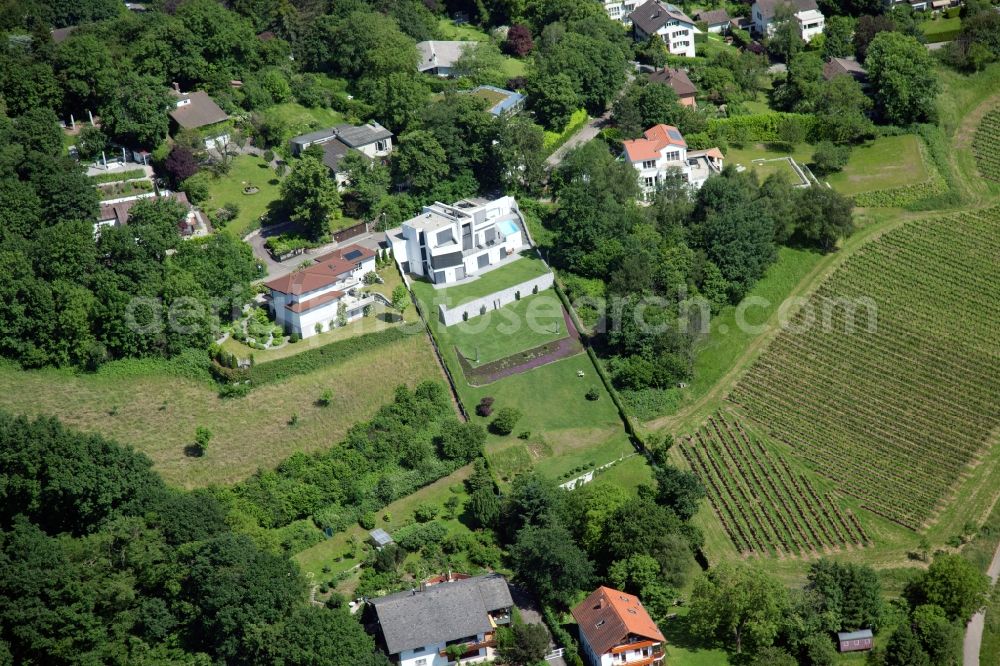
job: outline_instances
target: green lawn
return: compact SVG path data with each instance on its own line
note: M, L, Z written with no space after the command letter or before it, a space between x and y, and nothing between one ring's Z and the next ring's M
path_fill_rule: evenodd
M928 43L949 41L955 38L958 34L961 28L961 17L955 17L953 18L946 18L930 19L923 22L919 26L926 38Z
M272 467L296 451L316 451L335 445L354 423L367 419L383 404L390 400L398 383L413 386L425 379L442 380L441 372L422 330L391 345L359 354L342 363L257 388L244 398L219 399L217 386L206 379L200 381L171 373L167 363L132 361L110 363L95 374L80 374L54 369L22 371L6 363L0 364L0 408L16 414L59 416L67 426L106 435L146 453L168 483L188 488L238 482L262 467ZM184 448L192 443L196 427L205 425L214 435L207 454L201 458L185 456ZM331 407L315 407L314 402L327 388L334 393ZM295 427L287 424L294 413L300 416Z
M439 39L450 41L466 41L485 42L490 41L490 36L478 27L471 24L456 24L453 20L446 18L440 18L438 24ZM510 78L524 76L526 69L525 61L508 56L504 56L503 69L505 75Z
M307 107L294 102L286 102L265 109L261 114L265 119L283 122L287 129L283 133L283 144L292 137L318 129L327 128L337 124L345 122L345 117L339 112L326 107L315 108Z
M211 212L228 204L238 204L240 213L224 227L225 232L241 239L256 225L257 221L280 196L279 178L275 173L261 158L251 155L243 155L234 159L229 174L210 180L209 197L201 206L205 211ZM243 194L243 188L250 183L260 189L256 194Z
M428 282L414 281L414 290L435 312L438 303L453 306L488 295L498 290L507 288L545 274L549 270L532 249L522 252L521 258L513 261L502 267L490 271L477 278L452 287L436 289Z
M474 367L565 337L567 333L560 300L553 290L547 290L535 295L529 295L516 302L498 310L490 310L485 314L459 323L447 328L447 335Z
M763 179L777 168L788 169L787 165L783 164L779 167L775 167L774 163L754 164L752 160L759 159L769 160L789 156L793 157L799 164L808 164L811 160L815 148L811 145L806 143L798 144L790 151L776 144L756 144L747 144L740 147L730 146L725 153L725 165L740 165L758 172L759 177Z
M915 135L881 137L853 149L848 163L842 172L833 174L826 179L834 189L843 194L850 195L868 191L886 189L925 181L930 176L920 153L919 138Z

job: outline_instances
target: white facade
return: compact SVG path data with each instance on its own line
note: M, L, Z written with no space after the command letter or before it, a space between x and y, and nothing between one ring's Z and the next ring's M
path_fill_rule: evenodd
M643 199L649 199L664 182L673 174L680 174L692 189L699 189L709 177L721 171L723 158L721 152L716 149L689 151L683 137L675 127L664 125L658 125L645 131L644 138L624 142L625 150L622 157L636 170Z
M604 0L603 4L606 12L611 19L622 23L627 26L632 26L630 15L640 1L638 0L630 0L626 1L620 0Z
M461 281L507 258L525 247L522 223L516 201L509 195L492 201L465 200L449 205L437 202L424 208L421 214L403 223L400 232L390 234L394 257L404 272L424 277L437 284L447 284Z
M816 7L805 8L795 12L792 19L796 23L800 37L807 43L817 35L822 33L825 27L825 17ZM760 2L755 2L752 7L752 18L755 31L759 35L768 37L773 36L776 26L773 13L762 7Z
M580 631L581 645L589 663L593 666L630 666L630 664L643 664L648 666L655 660L654 651L663 649L659 642L649 646L649 641L643 641L644 646L636 649L628 649L618 652L606 652L602 654L597 654L589 643L585 634ZM662 661L662 650L658 656Z
M294 289L283 291L271 286L271 307L277 324L286 330L289 334L293 333L304 339L318 333L317 324L325 331L336 327L340 305L345 305L347 323L362 318L365 306L375 303L374 298L361 293L364 275L375 270L376 264L374 256L369 256L350 267L336 277L313 287L299 293L294 293ZM323 261L321 256L316 262Z
M637 41L644 41L655 35L663 40L670 54L685 57L696 57L695 41L695 35L701 32L694 20L687 16L680 8L660 0L652 0L637 7L630 16Z
M672 19L655 33L662 38L670 54L685 57L693 58L696 54L694 35L701 32L695 25ZM648 39L649 35L644 33L638 26L636 30L637 36L640 40Z
M404 650L399 655L399 666L447 666L452 663L446 655L441 654L447 647L446 642L430 646L425 646L411 650ZM493 648L484 645L473 654L462 657L462 664L492 661L495 657ZM485 644L487 640L493 638L480 633L469 643Z

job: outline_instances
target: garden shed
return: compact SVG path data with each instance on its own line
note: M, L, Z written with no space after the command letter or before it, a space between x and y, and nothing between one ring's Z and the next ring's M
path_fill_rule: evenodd
M371 543L379 550L386 546L394 543L394 541L390 535L382 528L377 528L370 531L369 536Z

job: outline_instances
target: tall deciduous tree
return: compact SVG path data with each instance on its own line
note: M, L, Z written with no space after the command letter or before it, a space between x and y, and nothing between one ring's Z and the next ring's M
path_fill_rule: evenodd
M568 530L557 521L541 526L528 525L519 532L510 550L511 559L514 565L517 580L536 593L545 602L555 601L567 604L578 591L587 589L591 584L593 576L593 566L583 551L574 543Z
M547 128L554 131L561 131L568 122L570 117L580 104L580 99L573 81L566 73L539 73L528 77L526 84L526 91L528 98L528 103L541 123Z
M153 147L166 136L168 127L168 111L172 106L165 88L161 82L150 76L139 75L133 71L127 71L116 83L110 94L105 96L99 109L102 122L102 128L108 135L126 144L139 147Z
M290 174L281 184L282 199L290 212L290 218L302 224L307 232L312 238L317 239L329 232L329 222L339 213L340 197L336 183L330 176L328 168L316 158L306 155L294 165Z
M985 605L989 591L989 579L970 562L958 554L945 554L935 558L929 568L907 593L915 604L933 604L942 608L949 620L965 622Z
M936 116L935 101L939 87L934 71L934 62L924 46L914 38L894 32L884 32L876 35L869 45L866 65L874 93L876 108L880 116L889 122L899 124L931 120Z
M401 136L399 142L399 150L395 158L395 168L401 179L408 182L415 191L423 192L431 189L447 176L449 170L446 152L432 133L426 130L415 130Z
M755 650L770 646L777 635L788 602L786 589L762 570L747 564L722 563L705 574L696 582L692 595L689 621L694 632L708 639L716 639L741 654L744 649Z

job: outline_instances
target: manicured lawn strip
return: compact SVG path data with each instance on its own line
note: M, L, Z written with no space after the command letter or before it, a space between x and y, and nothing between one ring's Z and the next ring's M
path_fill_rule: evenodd
M775 163L753 164L753 160L758 159L768 160L790 156L794 158L800 165L808 164L811 160L814 149L813 145L806 143L796 144L790 152L783 147L776 144L748 143L740 146L731 145L725 153L725 165L741 165L748 169L756 170L761 178L765 177L762 172L773 171Z
M931 43L949 41L955 38L958 34L961 28L961 18L956 16L952 18L942 18L927 20L919 24L921 30L927 38L927 42Z
M277 175L261 158L251 155L243 155L233 159L231 171L224 176L210 179L209 198L200 206L208 213L229 204L237 204L239 208L239 215L225 226L224 231L236 237L241 238L258 224L258 220L280 196L279 180ZM243 194L243 188L249 184L256 186L260 191L253 195Z
M545 274L549 270L532 249L522 253L521 258L513 261L500 268L492 270L475 279L456 286L436 290L431 283L413 280L414 291L436 316L438 303L453 307L467 301L476 299Z
M414 386L424 379L440 379L440 371L424 335L403 335L394 343L365 350L341 362L254 389L246 398L219 399L217 386L210 382L186 377L183 372L162 370L163 364L128 363L136 372L115 372L115 367L94 375L55 370L22 371L8 364L0 364L0 408L15 414L59 416L67 426L101 434L133 446L153 458L155 468L171 484L188 488L234 483L262 468L272 467L297 451L313 452L336 444L353 424L366 419L392 397L397 384ZM186 457L183 449L192 443L197 426L208 427L214 436L206 456L199 458ZM334 393L331 407L318 407L313 404L327 388ZM287 424L294 413L300 416L295 427Z
M447 327L447 335L473 367L481 365L564 337L568 334L563 320L561 303L553 291L547 290L536 294L531 294L499 310L488 310L486 314Z
M917 135L906 135L881 137L853 149L848 163L842 172L833 174L826 178L832 187L842 194L849 195L867 191L886 189L925 181L930 175L921 158Z
M328 128L346 121L342 113L326 107L307 107L294 102L287 102L271 106L260 113L265 119L280 121L286 128L283 138L287 140L288 138L319 129Z

